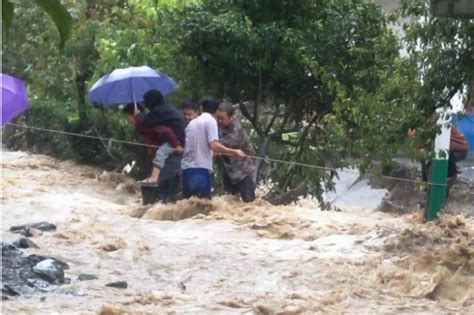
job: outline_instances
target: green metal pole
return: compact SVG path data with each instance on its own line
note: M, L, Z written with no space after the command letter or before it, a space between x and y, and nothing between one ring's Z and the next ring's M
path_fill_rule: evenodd
M447 189L447 179L448 159L433 159L432 164L430 180L430 186L428 198L428 206L425 213L425 220L432 220L438 218L441 211L444 207L446 203Z
M431 172L429 181L430 183L428 195L428 204L425 213L425 220L432 220L438 218L446 203L447 189L447 180L448 160L451 129L450 125L451 117L445 112L440 114L440 117L437 124L441 126L441 133L436 136L435 143L435 153L436 155L432 162Z

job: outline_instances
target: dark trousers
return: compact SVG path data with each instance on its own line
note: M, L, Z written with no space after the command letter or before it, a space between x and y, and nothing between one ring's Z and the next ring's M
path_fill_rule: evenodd
M251 202L255 200L255 183L253 179L253 175L251 173L242 180L236 183L233 183L224 171L223 177L223 181L224 189L225 193L235 195L239 194L244 202Z
M159 180L158 195L157 199L165 203L175 200L180 191L181 185L181 156L176 154L172 154L166 159L165 164L160 173Z
M456 163L466 159L468 152L469 151L460 151L454 150L456 151L450 151L449 155L448 164L448 175L446 176L451 177L455 176L459 173L458 170L457 165Z
M162 181L161 180L158 187L157 200L158 200L164 203L172 202L176 201L180 192L181 184L181 176L177 176L173 179Z

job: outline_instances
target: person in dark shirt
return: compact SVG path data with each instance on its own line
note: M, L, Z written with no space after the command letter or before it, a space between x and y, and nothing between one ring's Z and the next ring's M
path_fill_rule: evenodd
M142 119L140 123L145 128L152 128L158 125L169 127L174 133L182 145L185 145L185 130L186 124L184 118L178 110L169 104L166 103L162 94L157 90L153 89L144 94L144 101L145 107L150 111Z
M241 158L225 155L219 156L223 166L223 182L225 192L234 195L239 194L244 202L252 202L255 198L255 189L254 174L256 170L255 160L250 157ZM219 125L219 142L228 147L234 149L239 149L249 155L254 154L252 145L241 124L234 116L234 109L231 103L224 102L219 105L216 115L217 121Z
M136 130L145 142L151 146L148 149L148 154L153 160L153 167L152 172L148 178L139 183L154 185L158 184L158 182L160 175L160 171L164 168L165 163L169 156L175 153L182 153L183 151L179 141L172 130L168 127L162 125L158 125L152 128L145 128L140 122L140 118L143 114L143 108L141 105L137 105L130 103L123 108L123 113L127 115L127 119L130 124L134 126Z

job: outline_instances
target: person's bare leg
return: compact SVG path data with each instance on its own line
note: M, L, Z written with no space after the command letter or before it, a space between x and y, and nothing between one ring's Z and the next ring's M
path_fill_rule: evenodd
M160 168L159 168L155 165L153 165L152 171L150 175L146 181L148 183L158 183L158 181L160 173Z

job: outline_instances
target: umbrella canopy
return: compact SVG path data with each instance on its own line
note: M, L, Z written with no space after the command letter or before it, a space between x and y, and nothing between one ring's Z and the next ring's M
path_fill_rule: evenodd
M137 102L143 101L143 95L148 91L152 89L156 89L164 95L168 94L176 90L177 86L176 82L165 74L146 66L132 67L114 70L112 73L104 76L93 85L88 94L91 101L105 105L112 105Z
M30 104L27 97L25 82L17 78L4 74L0 74L1 78L0 80L1 88L2 125L2 127L5 127L7 123L20 114L30 108Z

